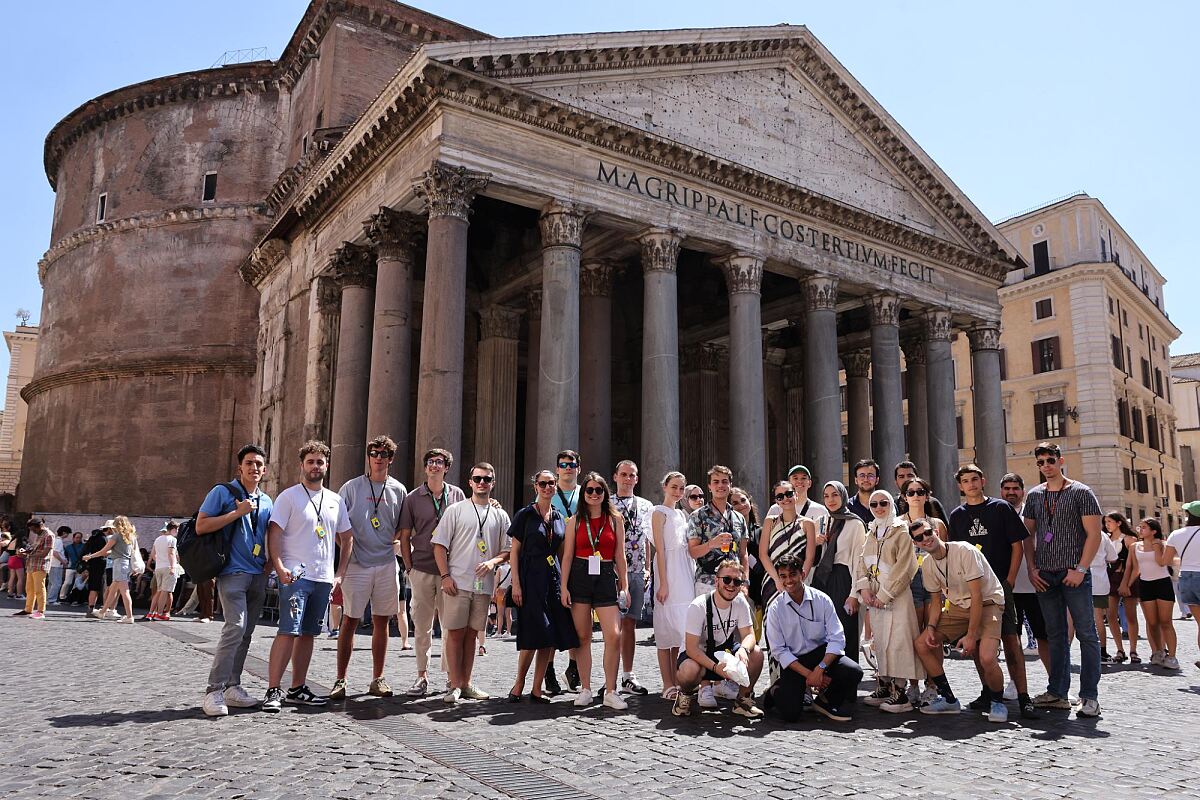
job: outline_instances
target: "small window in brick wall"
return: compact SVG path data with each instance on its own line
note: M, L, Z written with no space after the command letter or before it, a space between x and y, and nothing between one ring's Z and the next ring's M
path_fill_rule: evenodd
M217 184L217 172L209 172L204 175L202 195L202 202L212 202L216 200Z

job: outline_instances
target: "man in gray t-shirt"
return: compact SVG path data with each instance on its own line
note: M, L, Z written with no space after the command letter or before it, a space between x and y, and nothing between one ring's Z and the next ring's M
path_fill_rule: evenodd
M344 611L339 631L337 654L337 677L330 695L331 700L344 700L346 692L346 672L352 652L355 630L370 603L372 616L372 651L374 666L373 679L368 690L370 694L383 697L392 696L392 691L382 676L387 650L389 620L399 612L400 577L394 547L399 538L401 510L408 492L403 484L388 474L397 447L388 436L378 436L368 443L369 472L354 478L341 487L339 493L346 507L353 533L349 546L349 563L341 585Z

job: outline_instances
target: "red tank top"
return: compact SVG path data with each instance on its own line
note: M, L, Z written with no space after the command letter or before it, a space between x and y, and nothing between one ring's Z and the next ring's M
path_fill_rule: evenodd
M585 558L598 552L602 560L612 561L615 557L616 543L615 530L610 516L604 516L593 519L587 519L577 526L575 534L575 557ZM593 550L592 541L596 541L596 549Z

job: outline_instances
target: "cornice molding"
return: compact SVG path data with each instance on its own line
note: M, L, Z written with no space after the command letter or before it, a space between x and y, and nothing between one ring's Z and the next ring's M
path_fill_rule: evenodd
M230 372L242 374L253 374L257 366L255 357L235 356L215 359L182 358L150 359L98 365L37 376L20 391L22 399L28 404L37 396L53 389L71 385L120 378L201 374L215 372Z
M388 148L435 102L442 102L534 127L683 175L694 177L743 195L868 236L874 240L1001 282L1012 264L994 242L980 254L795 185L642 130L493 79L436 61L413 65L408 81L391 84L372 107L379 115L364 114L297 196L296 209L304 218L322 213ZM969 213L961 208L961 219L969 219ZM926 182L939 183L931 174Z
M251 204L230 204L206 206L197 208L178 208L126 217L105 222L76 231L61 239L48 250L38 262L39 280L44 282L47 271L59 258L78 247L109 236L126 232L214 219L235 219L239 217L261 217L264 224L268 221L269 215L265 206L259 203Z
M243 261L239 268L239 273L243 281L252 287L259 288L266 276L281 262L288 252L288 246L286 241L276 238L271 238L264 241L254 248L248 258Z

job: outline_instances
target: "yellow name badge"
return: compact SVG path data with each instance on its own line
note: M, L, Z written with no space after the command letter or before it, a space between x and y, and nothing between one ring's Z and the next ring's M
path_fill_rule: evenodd
M555 561L553 556L547 556L546 561L547 559L548 566L549 564L552 568L555 564Z
M261 545L256 543L252 549L252 555L256 557L260 554L261 550Z
M478 544L478 548L482 554L487 552L487 545L485 541L479 539Z
M318 524L316 527L315 531L318 538L324 538L326 534L324 529L322 525Z
M370 521L373 528L377 530L382 526L378 517L372 517Z
M945 612L949 610L951 605L950 601L947 599L945 599L943 605L942 609L944 613Z
M919 555L917 559L918 567L922 566L925 559L925 555L924 554L920 555Z

